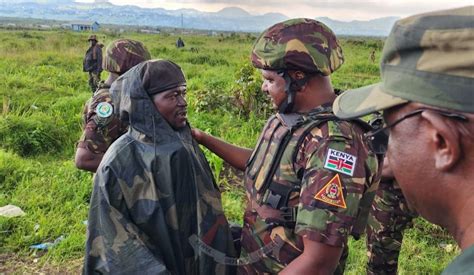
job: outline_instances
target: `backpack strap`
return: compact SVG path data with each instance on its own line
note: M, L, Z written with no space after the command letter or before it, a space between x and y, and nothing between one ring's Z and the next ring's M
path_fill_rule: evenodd
M275 155L271 165L271 169L260 191L263 195L262 200L257 203L260 205L254 206L257 212L264 211L261 205L265 204L276 210L280 211L280 217L274 218L270 221L265 221L267 222L288 227L294 226L296 221L297 207L288 207L288 204L291 193L298 192L301 188L300 184L292 186L283 185L275 182L272 180L279 165L284 152L290 141L295 129L301 127L301 124L296 124L294 129L290 129L286 134ZM312 118L311 120L300 121L300 123L306 124L303 131L298 140L295 152L293 152L293 156L296 156L297 150L301 145L306 137L313 129L330 120L336 120L337 118L333 115L320 115L322 116Z

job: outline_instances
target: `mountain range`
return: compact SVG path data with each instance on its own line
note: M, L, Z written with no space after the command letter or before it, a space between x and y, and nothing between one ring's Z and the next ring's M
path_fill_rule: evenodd
M79 20L96 21L102 24L111 24L158 27L189 28L193 29L248 32L258 32L275 23L289 18L281 13L269 13L261 15L252 14L240 8L234 7L225 8L217 12L204 12L193 9L168 10L161 8L144 8L128 5L124 6L114 5L104 0L97 0L93 3L78 3L70 0L0 0L0 17L13 17L58 20L64 21ZM387 36L397 17L388 17L367 21L358 21L344 22L324 17L315 18L328 25L336 34L341 35Z

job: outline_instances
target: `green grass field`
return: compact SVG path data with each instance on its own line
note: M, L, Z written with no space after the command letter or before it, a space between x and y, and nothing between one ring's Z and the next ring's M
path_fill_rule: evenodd
M87 74L82 72L82 57L88 46L87 39L88 34L67 32L0 31L0 100L2 98L0 124L0 206L12 204L20 207L28 214L22 217L10 218L0 217L0 272L13 271L32 273L42 270L61 273L65 271L79 272L83 254L86 228L83 223L87 218L89 198L92 187L92 174L76 169L73 162L75 146L81 132L81 114L84 103L91 95L87 83ZM124 33L119 36L138 39L146 45L154 58L170 59L181 65L188 79L189 118L192 125L241 146L253 147L269 112L268 104L260 90L261 77L249 64L249 53L254 36L248 34L221 36L183 36L187 48L177 50L174 45L177 37L169 34L151 35ZM438 274L460 251L452 239L440 228L418 219L414 227L406 233L400 260L400 274ZM383 42L379 40L347 38L342 40L347 63L331 77L336 88L346 89L374 83L379 80L378 64L369 60L370 50L375 49L379 58ZM229 219L238 222L242 220L244 192L219 158L207 151L205 152L223 191L223 204ZM351 240L347 274L363 274L366 258L364 239L357 241ZM30 245L54 240L61 236L65 237L63 241L45 254L29 249ZM100 33L98 37L105 44L119 37L116 33ZM191 47L198 49L198 53L189 51Z

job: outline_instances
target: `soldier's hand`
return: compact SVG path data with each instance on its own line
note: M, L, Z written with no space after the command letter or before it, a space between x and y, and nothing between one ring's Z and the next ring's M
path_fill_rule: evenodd
M200 144L202 144L203 139L204 139L206 134L202 131L196 128L192 128L191 131L191 133L194 139Z

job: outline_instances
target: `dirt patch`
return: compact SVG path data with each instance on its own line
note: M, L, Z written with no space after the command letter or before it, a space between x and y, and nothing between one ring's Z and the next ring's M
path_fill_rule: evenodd
M0 255L0 274L60 274L80 274L82 269L83 260L82 258L68 261L67 263L63 263L61 266L49 264L48 259L44 260L37 257L31 256L19 256L13 253L4 253ZM42 257L47 257L46 255Z

